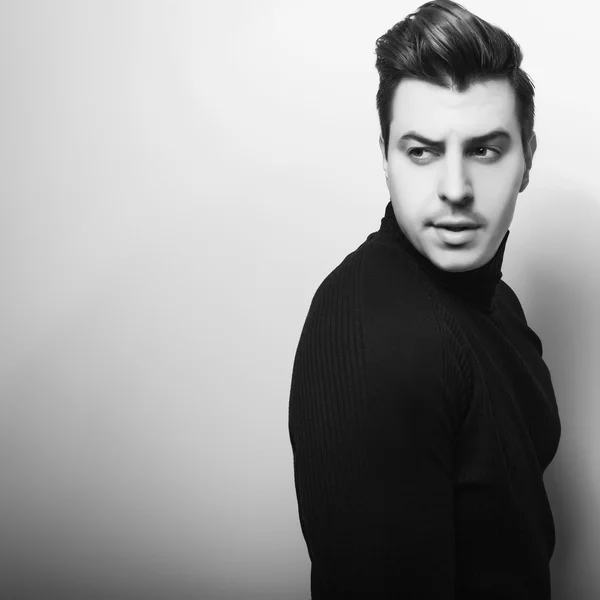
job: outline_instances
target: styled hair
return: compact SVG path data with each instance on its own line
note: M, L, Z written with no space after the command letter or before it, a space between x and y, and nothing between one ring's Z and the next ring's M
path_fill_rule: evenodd
M515 92L523 149L529 140L533 131L534 119L534 85L530 78L520 67L523 55L519 45L502 29L487 22L451 0L435 0L426 3L395 25L376 41L376 66L380 80L376 100L385 152L387 158L394 94L398 85L403 78L414 78L449 88L453 87L462 92L475 82L506 78Z

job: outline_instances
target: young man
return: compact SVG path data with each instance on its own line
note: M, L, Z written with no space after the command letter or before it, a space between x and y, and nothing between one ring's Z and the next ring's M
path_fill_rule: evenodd
M380 226L322 282L312 301L296 353L291 388L289 422L300 520L312 565L312 600L353 599L550 599L549 563L555 544L553 520L542 477L558 448L560 423L550 377L537 335L529 328L517 296L501 278L503 255L518 194L526 188L535 150L533 85L520 67L522 52L509 35L448 0L426 3L377 40L377 67L380 77L377 105L381 124L380 146L390 199Z

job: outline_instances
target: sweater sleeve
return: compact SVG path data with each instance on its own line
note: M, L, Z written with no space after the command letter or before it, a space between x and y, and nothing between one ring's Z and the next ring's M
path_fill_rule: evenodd
M295 357L290 398L289 429L294 458L295 481L301 526L311 561L312 600L423 598L441 600L454 598L453 449L459 416L452 406L458 385L452 356L442 342L441 327L425 295L395 288L382 260L365 268L363 255L351 255L324 282L315 295L306 320Z

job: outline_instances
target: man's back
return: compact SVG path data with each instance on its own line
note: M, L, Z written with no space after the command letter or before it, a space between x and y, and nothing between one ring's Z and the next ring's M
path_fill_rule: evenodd
M399 228L390 202L380 228L324 280L311 305L296 354L290 400L290 430L301 524L311 559L313 600L337 598L550 598L548 562L554 548L554 528L541 474L555 454L561 430L550 377L542 359L539 338L529 329L516 296L499 278L506 237L491 262L478 269L453 274L437 268L415 249Z

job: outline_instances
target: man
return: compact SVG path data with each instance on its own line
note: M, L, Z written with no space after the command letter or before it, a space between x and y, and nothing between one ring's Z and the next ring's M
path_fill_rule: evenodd
M380 145L390 199L380 226L323 281L312 300L296 353L291 387L289 421L300 521L311 562L312 599L550 599L549 561L554 550L554 526L542 476L557 450L561 427L549 372L543 360L540 340L527 324L519 299L501 278L502 259L518 194L526 189L535 149L533 85L521 68L521 49L508 35L449 0L439 0L423 5L377 40L377 67L380 77L377 101L381 127Z

